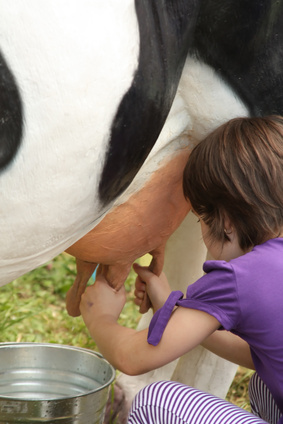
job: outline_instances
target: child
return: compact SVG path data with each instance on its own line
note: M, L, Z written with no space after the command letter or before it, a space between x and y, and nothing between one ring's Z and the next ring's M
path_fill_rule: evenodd
M157 368L179 357L200 344L220 356L240 365L257 370L250 382L250 395L253 415L225 401L178 383L169 381L150 384L135 397L129 417L129 423L258 423L283 423L283 218L283 118L274 116L264 118L238 118L230 121L213 132L192 151L184 172L183 184L185 197L191 202L193 212L200 221L203 239L213 260L205 262L203 269L206 274L187 289L186 299L180 291L171 292L165 275L157 277L148 270L135 264L134 268L138 275L135 292L137 305L141 304L146 290L155 312L148 330L137 331L119 326L117 320L125 302L125 291L114 292L102 277L98 277L96 283L87 289L82 298L80 307L83 318L100 351L116 368L131 375L140 374Z

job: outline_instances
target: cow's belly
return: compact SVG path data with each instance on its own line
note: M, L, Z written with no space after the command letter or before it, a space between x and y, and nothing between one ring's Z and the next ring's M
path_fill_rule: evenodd
M106 153L111 125L122 97L132 84L132 79L138 64L139 44L138 24L133 0L126 0L122 3L112 0L106 2L81 0L39 2L35 0L0 2L0 49L18 85L23 106L24 126L22 143L14 160L0 175L0 196L1 200L0 221L1 234L0 257L0 285L7 283L56 256L93 228L112 205L102 206L99 201L98 187ZM15 24L15 15L20 17Z

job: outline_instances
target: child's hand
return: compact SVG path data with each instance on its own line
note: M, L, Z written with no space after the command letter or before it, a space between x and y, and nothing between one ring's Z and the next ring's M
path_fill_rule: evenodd
M126 295L124 286L117 292L109 286L106 280L103 276L99 275L93 285L87 287L81 298L80 309L83 319L90 332L91 325L99 325L99 321L103 317L107 316L107 317L116 321L118 318L126 302Z
M148 295L152 304L154 313L161 308L167 299L171 291L168 281L164 273L163 273L158 277L147 268L149 267L143 267L135 263L133 267L138 276L135 283L135 304L139 306L143 303L145 292Z

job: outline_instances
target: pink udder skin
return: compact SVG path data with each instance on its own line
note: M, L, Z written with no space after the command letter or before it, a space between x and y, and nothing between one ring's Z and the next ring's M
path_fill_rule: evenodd
M141 190L130 197L128 201L114 209L92 230L68 249L66 252L76 257L77 263L77 277L72 287L67 294L67 311L72 316L80 315L79 306L81 296L85 289L87 283L99 263L98 273L102 273L112 287L118 290L122 287L128 275L134 261L149 252L152 256L150 268L156 275L160 275L163 267L165 246L168 239L181 223L191 208L190 203L183 197L182 182L183 171L189 155L189 151L184 149L154 173ZM146 312L151 305L146 298L140 310L142 314Z

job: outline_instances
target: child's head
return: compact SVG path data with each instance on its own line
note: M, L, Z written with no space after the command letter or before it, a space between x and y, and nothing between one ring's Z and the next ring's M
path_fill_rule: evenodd
M236 118L219 127L194 148L190 156L184 172L183 187L185 196L191 203L193 209L204 221L208 225L211 237L224 243L228 239L224 231L224 219L228 218L237 231L240 247L244 250L279 235L283 229L283 118L278 116L271 116L262 118Z

